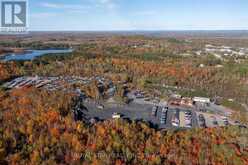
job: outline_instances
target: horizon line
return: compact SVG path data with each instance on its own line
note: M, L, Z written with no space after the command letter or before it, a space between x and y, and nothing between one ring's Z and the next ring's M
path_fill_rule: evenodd
M185 32L190 31L214 31L218 32L223 31L248 31L248 29L219 29L213 30L215 29L192 29L194 30L184 29L180 30L174 29L171 29L167 30L30 30L27 32L178 32L183 31L181 32L187 31Z

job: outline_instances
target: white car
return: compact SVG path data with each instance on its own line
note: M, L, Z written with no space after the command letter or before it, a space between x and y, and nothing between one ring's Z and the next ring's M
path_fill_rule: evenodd
M162 110L163 114L164 113L169 109L167 107L163 107Z
M185 124L191 124L191 120L186 120L185 118Z
M113 113L112 116L113 119L120 119L121 117L121 115L117 113Z
M172 125L178 127L179 125L180 124L174 121L172 121Z
M104 108L104 106L102 105L98 105L97 108L103 110Z
M186 124L185 127L187 128L191 128L192 127L191 124Z
M228 118L224 116L221 117L223 121L228 121Z
M172 125L178 127L179 125L179 119L176 118L172 120Z

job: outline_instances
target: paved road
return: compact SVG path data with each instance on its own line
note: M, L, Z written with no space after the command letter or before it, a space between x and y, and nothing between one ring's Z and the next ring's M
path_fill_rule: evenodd
M211 103L208 108L206 105L206 107L207 111L218 114L226 116L230 116L233 112L233 111L227 108L220 105L217 105L213 103Z

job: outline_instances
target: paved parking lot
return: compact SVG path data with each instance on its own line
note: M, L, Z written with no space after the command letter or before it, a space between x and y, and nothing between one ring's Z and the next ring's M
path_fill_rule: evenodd
M210 127L225 126L224 122L223 117L227 116L231 113L223 107L211 104L208 106L206 106L207 112L202 112L198 110L197 111L197 107L193 107L173 106L172 105L166 108L163 113L163 108L167 107L167 102L155 99L147 99L143 96L142 92L138 92L136 95L134 91L130 93L129 92L128 97L132 99L131 103L127 105L115 105L113 100L112 103L104 103L104 108L99 108L98 105L100 104L93 102L95 101L90 100L84 104L88 110L85 113L87 120L94 118L98 120L105 120L112 119L112 115L115 113L122 116L120 117L131 121L144 121L149 122L152 127L160 129L166 129L187 128L206 127ZM234 122L227 119L229 124L234 124ZM201 113L203 119L198 118ZM202 121L202 120L204 120L204 125ZM158 108L153 108L156 106Z
M226 116L230 116L233 112L233 111L227 108L220 105L217 105L213 103L210 103L209 106L203 106L202 108L207 112L217 114ZM196 105L198 108L202 106L200 106L198 107L197 103Z
M104 109L99 109L95 103L93 102L85 102L84 104L88 110L84 112L86 116L89 121L91 118L96 118L100 120L107 120L112 118L112 114L115 113L121 114L122 118L132 120L139 120L146 121L152 124L153 127L161 129L174 128L178 128L172 125L172 119L175 115L180 113L191 112L192 114L192 127L198 127L197 118L197 117L196 113L190 110L186 109L180 109L172 107L169 107L165 114L166 116L166 120L164 124L161 124L162 110L163 106L159 106L155 115L152 114L152 109L154 105L150 104L143 104L131 103L128 105L122 106L104 105Z
M197 112L197 116L199 116L201 113L204 117L206 122L206 126L209 127L215 127L222 126L226 126L223 119L226 117L221 115L216 114L212 114L208 113ZM233 121L229 119L228 118L228 123L232 125L235 125L234 121ZM216 121L215 125L214 122L214 121Z

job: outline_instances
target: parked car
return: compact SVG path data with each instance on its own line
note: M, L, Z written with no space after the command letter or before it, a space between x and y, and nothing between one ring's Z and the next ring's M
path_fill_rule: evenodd
M98 109L103 110L104 109L104 105L101 105L101 104L97 106Z
M146 101L150 101L151 99L147 97L143 100Z
M176 118L172 119L172 125L178 127L179 126L179 122L180 122L178 118L174 117Z
M222 119L225 126L228 126L229 124L228 118L225 116L223 116Z
M201 128L207 128L206 122L204 122L206 121L202 122L199 124Z
M91 124L94 124L98 122L98 118L91 118L90 121Z
M143 99L144 97L144 96L140 91L136 91L134 94L137 99Z
M199 111L203 112L207 112L207 109L205 108L199 108Z
M165 124L166 122L166 118L161 118L160 121L161 124Z
M185 114L186 117L191 117L192 115L193 114L189 111L186 111Z
M229 121L227 119L225 122L224 120L224 125L227 126L229 125Z
M153 106L152 111L152 116L156 116L157 114L158 106Z
M205 120L205 119L203 114L199 114L198 118L199 116L199 120Z
M169 107L163 107L162 109L162 113L165 112L167 112L168 108Z
M143 99L145 97L143 95L139 94L137 94L136 97L136 99Z
M115 119L120 119L121 117L122 116L118 113L114 112L112 115L112 118Z
M172 125L176 127L180 126L179 125L179 123L175 121L172 121Z
M198 116L199 120L199 126L203 128L204 128L208 127L206 125L206 121L204 115L201 114Z
M216 126L218 126L218 123L216 117L212 116L211 115L213 125Z
M223 116L221 117L223 121L227 121L229 119L225 116Z
M240 122L238 121L233 122L236 124L234 125L240 125Z
M191 128L192 126L192 124L190 123L186 124L185 125L186 128Z
M160 122L161 124L165 124L166 122L166 111L162 111L161 118L160 117Z
M214 122L213 120L213 124L216 126L218 126L218 123L216 119Z

